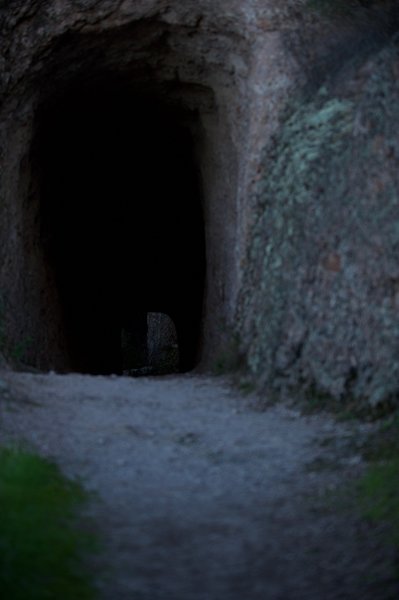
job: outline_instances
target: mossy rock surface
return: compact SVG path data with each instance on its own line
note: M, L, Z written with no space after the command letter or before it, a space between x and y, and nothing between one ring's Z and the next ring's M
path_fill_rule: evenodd
M294 101L276 137L265 149L263 163L264 176L259 185L256 198L257 216L252 233L244 289L254 291L242 297L240 322L248 350L248 364L251 371L265 389L316 389L344 402L348 400L372 406L397 403L399 386L399 181L397 168L399 157L399 41L397 37L374 56L356 64L320 88L312 98L298 98Z

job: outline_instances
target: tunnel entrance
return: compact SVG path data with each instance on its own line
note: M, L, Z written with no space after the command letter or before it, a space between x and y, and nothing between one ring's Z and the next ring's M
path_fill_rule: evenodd
M121 87L108 90L103 87L71 93L38 113L35 154L40 174L40 213L41 238L46 260L53 273L61 306L71 369L82 373L103 374L117 373L141 367L147 351L148 313L162 313L169 316L176 327L180 372L191 370L199 360L205 272L205 241L201 186L191 125L195 116L182 109L168 105L157 95L144 95ZM122 347L127 336L134 350L128 359Z

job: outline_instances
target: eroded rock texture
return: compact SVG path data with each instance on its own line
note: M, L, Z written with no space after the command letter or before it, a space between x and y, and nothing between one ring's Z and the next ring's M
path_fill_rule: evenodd
M319 12L326 2L254 0L186 1L30 0L0 3L1 52L0 87L0 199L0 273L5 350L40 368L94 372L120 371L120 334L145 321L148 311L169 314L176 326L183 371L200 363L209 367L237 339L253 376L265 389L308 388L375 404L396 399L399 347L397 246L398 242L397 110L398 102L397 9L394 2L337 2L337 11Z

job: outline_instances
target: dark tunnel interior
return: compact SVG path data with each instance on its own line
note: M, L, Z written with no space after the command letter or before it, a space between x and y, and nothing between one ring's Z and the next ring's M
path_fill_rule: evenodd
M205 272L205 239L200 176L195 156L193 135L187 124L186 110L168 107L161 99L114 87L111 91L98 89L67 95L38 113L35 151L40 173L40 234L47 264L54 274L64 322L71 369L84 373L101 374L122 373L126 366L121 345L122 332L128 336L135 350L128 366L133 369L146 364L147 312L161 312L170 316L176 327L180 359L179 370L185 372L195 367L199 359Z

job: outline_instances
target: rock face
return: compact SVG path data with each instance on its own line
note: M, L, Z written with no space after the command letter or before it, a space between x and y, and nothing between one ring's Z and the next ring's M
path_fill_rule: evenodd
M317 11L326 3L301 0L206 0L188 1L27 0L0 4L0 163L0 277L7 351L26 347L25 362L44 369L109 372L117 370L121 328L150 311L168 314L175 323L184 371L199 363L209 367L237 336L250 372L263 387L279 391L288 387L317 389L335 396L377 403L394 400L397 392L398 352L398 203L397 148L398 62L395 32L399 25L395 2L349 2L332 14Z
M398 157L399 39L396 35L378 48L381 38L377 35L371 48L360 47L354 58L306 96L293 97L278 134L266 145L256 197L256 206L242 294L241 327L247 344L249 365L257 380L268 390L302 389L318 396L327 395L343 402L365 403L374 408L383 404L396 405L398 396L399 350L398 288L399 200ZM257 287L259 291L254 295L247 292Z

